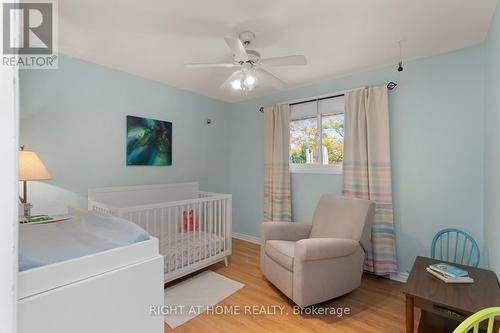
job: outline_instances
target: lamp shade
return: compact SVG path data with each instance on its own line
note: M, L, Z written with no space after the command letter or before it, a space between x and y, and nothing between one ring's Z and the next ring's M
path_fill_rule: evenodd
M43 163L39 158L35 152L22 150L19 153L19 178L21 181L40 180L46 180L51 179L51 177L48 172L48 171Z

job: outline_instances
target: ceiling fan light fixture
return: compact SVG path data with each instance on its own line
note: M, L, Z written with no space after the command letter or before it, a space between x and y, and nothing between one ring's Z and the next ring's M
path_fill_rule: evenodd
M271 84L274 88L281 89L286 87L286 83L271 73L266 68L280 66L303 66L307 64L306 56L302 55L291 55L266 58L261 58L260 52L248 48L256 36L251 32L245 31L240 34L238 38L229 36L224 39L233 56L232 62L222 63L193 63L185 65L191 68L237 68L220 86L223 90L231 86L232 90L239 91L245 94L267 83Z
M242 85L240 80L234 80L230 82L231 86L234 90L242 90Z
M248 88L252 88L256 83L256 79L254 75L250 74L247 74L244 81L244 85Z

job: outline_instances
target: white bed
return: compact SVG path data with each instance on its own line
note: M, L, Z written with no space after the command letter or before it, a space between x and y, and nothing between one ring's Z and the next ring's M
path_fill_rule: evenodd
M90 333L110 333L163 332L163 320L161 316L150 316L150 306L163 304L163 258L158 251L158 239L151 237L150 239L129 245L117 247L112 249L23 271L18 274L18 332L23 333Z

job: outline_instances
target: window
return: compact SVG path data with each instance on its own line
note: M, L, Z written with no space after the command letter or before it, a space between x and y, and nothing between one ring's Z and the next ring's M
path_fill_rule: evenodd
M321 99L314 101L295 104L290 104L290 170L293 172L316 173L340 173L343 159L344 127L344 97L333 97L331 98Z

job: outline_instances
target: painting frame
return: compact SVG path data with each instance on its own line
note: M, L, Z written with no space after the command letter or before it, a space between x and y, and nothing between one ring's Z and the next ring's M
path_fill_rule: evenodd
M172 122L161 120L130 115L126 115L126 166L172 166L173 161L172 150L173 127Z

